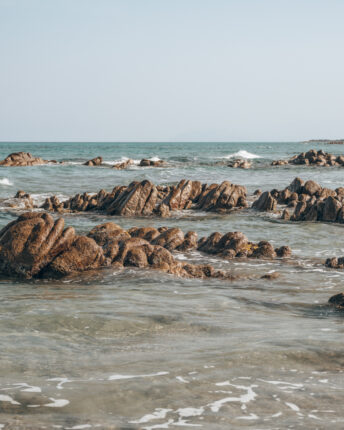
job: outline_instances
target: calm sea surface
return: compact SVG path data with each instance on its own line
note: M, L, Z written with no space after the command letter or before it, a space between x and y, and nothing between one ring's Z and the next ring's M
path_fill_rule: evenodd
M344 225L282 222L275 216L246 210L230 215L190 212L175 215L167 219L109 217L90 213L65 215L66 222L82 234L97 224L112 220L125 228L136 226L176 226L185 231L194 230L201 236L214 232L243 231L251 241L270 240L275 246L290 245L294 255L287 264L276 261L225 261L193 251L178 255L179 259L210 264L248 277L232 283L218 280L181 279L151 270L105 270L59 281L17 281L0 278L0 429L168 429L193 427L203 429L344 429L344 315L328 307L326 302L332 294L344 291L344 272L326 269L322 264L328 256L344 256ZM283 189L295 176L314 180L329 188L344 186L344 168L270 167L271 160L282 159L313 148L344 155L344 145L323 145L287 143L210 143L0 143L0 159L15 151L28 151L43 158L65 161L65 165L48 165L23 168L0 168L0 199L11 199L19 188L31 193L37 203L53 193L64 199L78 192L93 192L147 178L157 184L173 184L184 178L210 183L226 180L246 186L250 195L256 189ZM108 168L115 162L129 158L136 160L154 157L169 161L169 168L140 168L136 166L120 171ZM254 164L251 170L232 169L217 163L233 157L249 157ZM82 166L82 162L100 154L109 167L93 168ZM0 203L0 228L15 218L18 214L2 209ZM258 277L271 271L280 271L281 277L273 282Z

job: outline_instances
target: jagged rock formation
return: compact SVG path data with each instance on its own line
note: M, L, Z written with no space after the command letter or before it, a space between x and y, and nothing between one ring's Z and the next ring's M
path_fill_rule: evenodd
M54 278L114 265L115 267L131 266L143 268L149 267L180 276L203 278L213 277L232 280L233 276L227 272L216 270L210 265L196 265L177 261L170 252L175 251L183 251L195 248L205 253L218 255L224 258L244 257L263 258L288 257L291 252L289 247L273 248L269 242L250 243L240 231L223 235L215 233L198 241L196 232L183 233L180 229L163 227L156 229L152 227L134 228L126 231L116 224L111 222L96 226L85 236L78 236L72 227L65 228L63 217L55 221L50 214L29 212L20 216L0 231L0 272L5 275L29 278L35 277Z
M244 159L237 159L230 161L227 165L228 167L235 168L239 168L248 169L252 167L252 162L249 161Z
M290 185L281 191L275 189L264 193L253 203L252 207L258 210L265 211L275 210L277 204L286 205L292 213L291 215L287 209L282 214L282 219L289 219L293 221L316 221L335 222L344 223L344 188L340 187L334 190L323 187L311 180L304 182L299 178L295 178Z
M94 210L104 212L110 215L135 216L155 215L164 217L169 216L170 212L175 210L194 209L208 211L226 212L234 209L247 207L246 196L246 188L226 181L221 184L202 184L198 181L192 181L183 179L175 186L156 186L148 180L140 182L133 181L129 186L116 186L110 193L103 190L94 195L85 193L77 195L62 203L55 196L48 198L42 206L45 210L62 212L67 211L89 211Z
M271 163L272 166L278 166L290 164L299 165L309 165L330 167L331 166L344 166L344 156L342 155L337 156L327 153L322 150L318 150L311 149L311 150L299 154L292 157L288 160L278 160Z
M101 156L97 156L99 157L96 157L92 159L85 162L84 165L89 166L100 166L102 164L103 160Z
M12 153L5 158L5 159L0 161L0 166L7 167L27 166L40 165L45 164L52 163L56 164L58 162L54 160L45 160L39 157L34 157L31 153L25 152L19 152L17 153Z

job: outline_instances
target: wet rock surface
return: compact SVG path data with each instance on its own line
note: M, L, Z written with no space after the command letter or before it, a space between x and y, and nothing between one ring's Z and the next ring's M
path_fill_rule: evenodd
M34 157L31 153L27 152L18 152L16 153L12 153L8 155L5 159L0 161L0 166L7 167L19 167L26 166L41 165L45 164L52 163L56 164L58 162L54 160L45 160L39 157Z
M344 188L341 187L334 190L324 187L322 187L313 180L309 180L305 182L299 178L295 178L284 190L279 191L275 189L261 194L257 200L252 204L252 208L263 211L276 211L277 205L286 205L288 209L284 209L281 218L286 220L297 221L318 221L344 223Z
M178 211L188 209L219 212L226 212L247 207L246 196L246 188L240 185L236 185L226 181L221 184L203 184L198 181L183 180L176 185L170 186L157 186L147 180L139 182L135 181L127 186L117 186L110 192L101 189L97 194L79 194L61 203L55 195L47 199L41 207L46 210L59 212L68 211L97 211L104 212L110 215L135 216L149 216L154 215L164 217L170 216L170 211Z
M234 279L230 273L216 270L210 265L196 265L178 261L172 254L173 251L186 251L192 249L230 259L237 257L265 258L288 257L291 252L289 247L274 248L269 242L262 241L257 244L248 241L245 235L239 232L231 232L224 234L216 233L198 240L196 232L190 231L185 234L178 228L135 227L127 231L116 224L110 222L96 226L85 236L77 235L72 227L65 228L64 218L54 220L50 214L28 212L7 225L0 233L0 270L3 275L21 277L29 279L34 277L45 278L57 278L82 272L111 266L122 267L130 266L142 268L149 267L183 277Z
M139 167L164 167L168 164L163 160L162 160L141 159L139 163L138 164ZM134 159L133 161L131 158L120 163L118 163L112 166L114 169L121 170L125 169L131 166L135 165Z
M330 304L341 310L344 310L344 293L340 293L333 296L329 299L329 304Z
M100 166L102 164L103 160L101 156L97 156L99 157L96 157L92 159L85 162L84 165L89 166Z
M237 168L248 169L252 167L252 162L248 160L244 159L236 159L231 161L226 165L229 167L233 168Z
M329 167L334 166L344 166L344 156L342 155L337 156L329 153L324 152L323 150L316 150L312 149L306 152L303 152L290 158L286 160L276 160L271 163L272 166L278 166L292 164L294 165L319 166Z

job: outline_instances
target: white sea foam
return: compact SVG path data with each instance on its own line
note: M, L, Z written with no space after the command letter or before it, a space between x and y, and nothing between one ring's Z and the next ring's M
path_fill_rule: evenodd
M44 405L42 406L51 407L63 407L69 404L70 403L69 400L63 399L59 399L49 398L52 402Z
M221 385L219 386L227 385L232 386L239 389L246 390L247 390L247 393L243 394L238 397L227 397L214 402L208 404L212 412L218 412L224 404L231 402L240 402L243 404L245 404L253 400L254 400L257 395L253 390L252 388L257 387L257 385L245 386L243 386L232 384L228 381L224 381L226 382L217 383L216 385Z
M136 159L132 159L128 157L124 156L119 159L115 160L103 160L102 164L109 165L113 166L127 161L130 159L132 160L134 165L138 165L139 164L141 160Z
M170 373L169 372L165 372L163 371L161 372L149 374L135 375L126 375L116 374L109 376L108 380L118 380L125 379L142 378L158 376L166 375Z
M285 403L288 407L294 411L300 411L300 408L296 405L294 403L286 402Z
M55 387L58 389L62 389L64 388L63 385L64 384L68 382L72 382L73 381L67 378L50 378L52 379L48 379L48 381L54 381L58 382L57 386Z
M3 178L1 179L0 180L0 185L9 186L13 186L13 183L7 178Z
M0 394L0 401L4 402L8 402L12 404L13 405L20 405L20 403L14 400L11 396L7 395Z
M228 156L219 157L217 158L222 158L227 159L236 158L253 159L262 158L261 156L251 153L245 150L239 150L238 152L227 155Z
M153 413L145 415L141 418L138 420L134 421L130 421L129 423L138 424L150 422L152 420L159 419L163 419L166 417L167 413L172 411L172 409L168 409L158 408Z
M19 391L26 392L40 392L42 391L40 387L36 386L32 386L27 384L28 383L15 383L14 386L18 386L18 388L23 388Z

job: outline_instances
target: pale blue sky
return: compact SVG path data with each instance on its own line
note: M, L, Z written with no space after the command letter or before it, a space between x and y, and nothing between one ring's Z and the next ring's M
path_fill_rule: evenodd
M157 140L221 140L230 141L299 140L322 137L344 137L344 0L0 0L0 140L85 140L90 141Z

